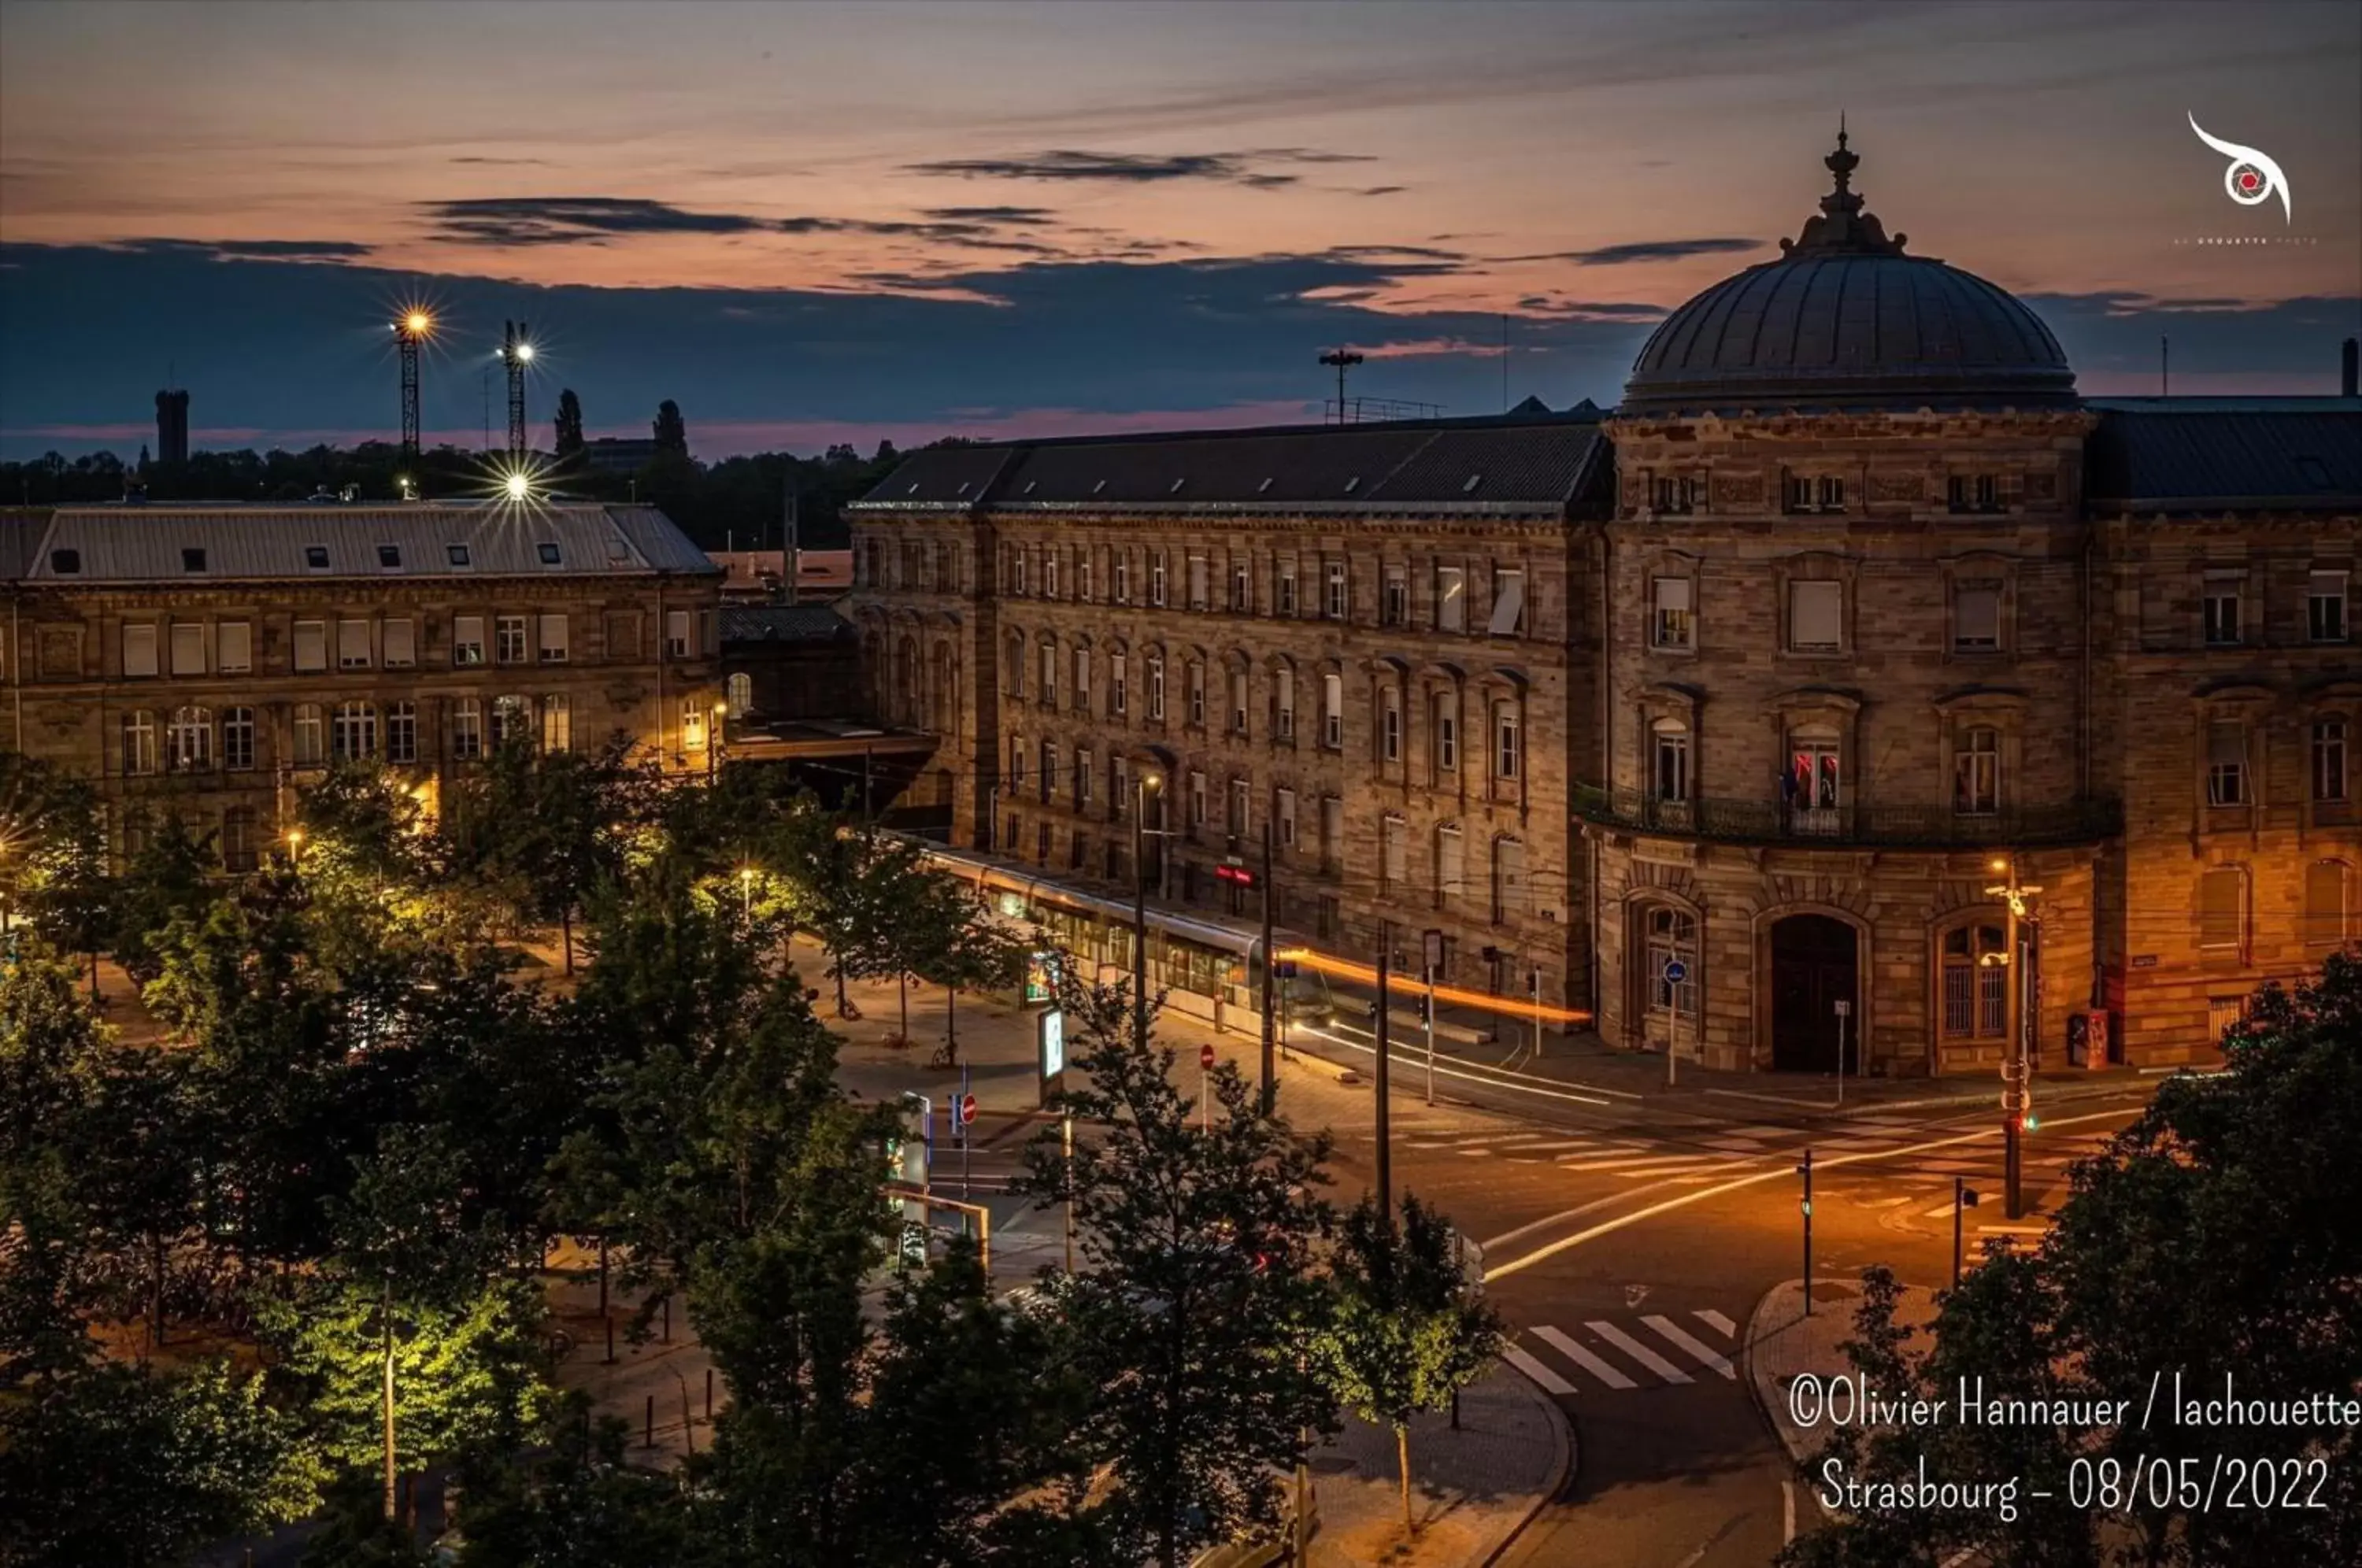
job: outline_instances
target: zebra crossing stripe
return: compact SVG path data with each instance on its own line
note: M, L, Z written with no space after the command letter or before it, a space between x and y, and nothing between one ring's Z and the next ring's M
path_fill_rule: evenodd
M1636 1180L1659 1178L1689 1179L1707 1179L1727 1167L1721 1161L1693 1161L1671 1167L1621 1169L1607 1173L1625 1178Z
M1584 1325L1595 1334L1621 1350L1628 1356L1669 1382L1686 1385L1694 1381L1678 1367L1610 1321L1592 1320Z
M1931 1219L1948 1217L1954 1210L1955 1205L1948 1201L1925 1211L1918 1217Z
M1661 1314L1642 1317L1641 1321L1660 1336L1727 1379L1735 1381L1735 1370L1725 1357Z
M1699 1163L1699 1156L1693 1154L1664 1155L1638 1158L1623 1154L1571 1160L1562 1157L1560 1163L1562 1169L1576 1170L1612 1167L1627 1170L1637 1170L1651 1166L1694 1166Z
M1571 1396L1577 1392L1574 1386L1544 1364L1516 1345L1508 1343L1501 1351L1502 1359L1551 1395Z
M1554 1328L1543 1326L1534 1329L1535 1335L1614 1389L1633 1389L1639 1385L1611 1364Z
M1737 1326L1732 1320L1716 1310L1704 1309L1694 1311L1692 1315L1727 1339L1735 1338Z

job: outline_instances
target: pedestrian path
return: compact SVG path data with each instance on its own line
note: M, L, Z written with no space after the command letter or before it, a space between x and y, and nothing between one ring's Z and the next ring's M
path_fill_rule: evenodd
M1538 1323L1522 1328L1503 1356L1540 1387L1562 1397L1657 1390L1717 1379L1736 1381L1737 1324L1732 1317L1716 1309L1679 1312L1618 1313L1560 1324Z

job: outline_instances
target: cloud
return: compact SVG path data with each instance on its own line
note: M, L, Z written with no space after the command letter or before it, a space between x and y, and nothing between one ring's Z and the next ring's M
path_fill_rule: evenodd
M154 254L165 253L211 257L216 259L275 259L314 261L340 261L371 255L372 248L365 244L337 240L291 240L206 241L172 237L147 237L113 242L109 248Z
M551 166L552 160L539 158L465 155L452 157L449 160L452 164L465 165L504 166Z
M458 243L499 246L601 243L616 235L681 234L734 234L759 231L767 226L762 219L737 214L693 212L653 200L600 196L469 198L421 203L422 209L446 227L436 237Z
M1678 259L1705 255L1746 253L1761 248L1768 242L1758 239L1737 237L1705 237L1667 240L1628 242L1590 249L1521 255L1495 259L1506 262L1563 261L1584 266L1602 266Z
M1384 184L1360 188L1344 188L1347 193L1363 197L1374 197L1400 193L1407 190L1407 186L1397 184Z
M1301 176L1261 167L1272 163L1316 165L1371 161L1366 156L1288 148L1231 152L1155 155L1056 149L1024 156L941 160L903 166L908 172L934 176L1064 182L1147 184L1192 180L1237 184L1254 189L1276 189L1299 182Z
M1008 205L977 205L974 206L949 206L925 209L922 215L932 221L1009 225L1039 225L1054 222L1057 215L1050 209L1030 206Z

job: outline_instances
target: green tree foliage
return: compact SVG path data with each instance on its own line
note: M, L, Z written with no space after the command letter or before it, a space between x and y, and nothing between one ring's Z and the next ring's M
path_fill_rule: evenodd
M320 1474L299 1442L292 1420L262 1401L260 1376L239 1374L217 1359L170 1375L120 1364L96 1366L41 1385L28 1398L0 1404L0 1560L31 1568L140 1568L174 1562L212 1539L297 1518L315 1506Z
M96 950L108 944L113 930L113 881L109 875L105 828L95 792L87 781L61 774L48 764L12 751L0 753L0 925L30 924L61 951L91 954L94 979Z
M89 1243L99 1219L89 1211L83 1182L88 1151L80 1135L97 1093L105 1036L75 988L75 975L34 940L20 942L14 960L0 966L0 1215L9 1222L0 1225L0 1391L37 1376L56 1375L83 1365L94 1353L80 1316L96 1295Z
M563 1399L544 1421L540 1443L528 1452L471 1455L461 1472L466 1523L459 1568L571 1568L590 1563L660 1563L671 1568L723 1568L697 1507L698 1495L678 1477L633 1467L626 1463L627 1425L616 1418L591 1423L586 1402L578 1395Z
M127 868L115 911L114 955L135 981L144 985L156 978L163 965L156 946L175 920L199 922L218 894L209 880L215 865L210 835L198 835L177 815L147 820L151 832Z
M569 388L561 390L555 415L553 435L555 458L561 463L579 458L586 445L581 406L576 392Z
M1457 1390L1480 1376L1501 1348L1502 1326L1459 1264L1451 1228L1442 1216L1406 1192L1398 1223L1391 1223L1370 1198L1343 1218L1330 1267L1332 1307L1313 1342L1316 1364L1332 1393L1348 1410L1392 1429L1396 1441L1399 1487L1406 1535L1416 1530L1411 1501L1409 1424L1414 1414L1447 1408Z
M1941 1302L1925 1351L1914 1353L1893 1322L1893 1285L1874 1273L1858 1327L1854 1361L1887 1392L1918 1388L1956 1399L1959 1378L1982 1378L1988 1397L2098 1397L2145 1404L2154 1378L2161 1378L2158 1419L2097 1434L2025 1425L1947 1425L1840 1441L1836 1455L1865 1479L1901 1478L1926 1456L1930 1475L1974 1479L2018 1474L2051 1498L2021 1497L2019 1518L2004 1523L1992 1511L1874 1510L1795 1542L1782 1560L1792 1568L1939 1562L1971 1547L2013 1565L2184 1564L2196 1568L2350 1562L2362 1556L2362 1453L2355 1429L2287 1423L2190 1425L2166 1418L2177 1375L2187 1397L2221 1398L2227 1376L2241 1398L2296 1398L2361 1385L2362 1172L2349 1154L2362 1135L2362 962L2332 955L2318 981L2290 993L2269 986L2225 1043L2225 1074L2168 1079L2140 1119L2073 1172L2071 1195L2038 1249L1989 1260ZM2319 1507L2205 1508L2201 1502L2216 1457L2301 1476ZM2173 1481L2114 1511L2070 1507L2068 1466L2075 1461L2166 1467ZM2194 1493L2179 1485L2185 1463L2201 1479Z
M684 458L688 455L688 441L684 421L679 407L674 400L667 399L660 403L652 428L655 442L660 456L679 456Z
M1302 1430L1334 1430L1335 1405L1305 1364L1324 1300L1311 1253L1330 1216L1312 1189L1325 1180L1326 1134L1301 1139L1284 1120L1255 1115L1251 1088L1231 1064L1217 1068L1210 1086L1218 1102L1209 1132L1200 1132L1198 1108L1174 1088L1174 1052L1133 1037L1129 990L1065 982L1062 1001L1086 1087L1068 1092L1065 1108L1104 1129L1099 1139L1078 1142L1069 1168L1054 1132L1030 1147L1028 1189L1046 1202L1073 1202L1086 1265L1062 1297L1098 1397L1070 1439L1079 1455L1109 1467L1118 1483L1101 1506L1108 1526L1131 1552L1178 1568L1187 1549L1274 1522L1282 1504L1278 1475L1300 1458Z
M1024 983L1032 944L994 917L984 898L962 880L944 874L925 871L921 919L913 923L909 960L911 970L924 980L946 988L945 1042L937 1062L947 1068L958 1065L956 1010L958 994L966 989L1013 990Z

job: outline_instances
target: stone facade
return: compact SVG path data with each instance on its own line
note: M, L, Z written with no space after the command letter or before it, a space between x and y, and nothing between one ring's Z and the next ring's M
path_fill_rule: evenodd
M288 825L295 789L346 757L380 757L416 775L424 790L488 751L510 725L536 745L586 749L620 736L674 770L704 771L722 695L718 657L718 572L602 560L584 569L409 576L215 574L200 582L100 572L87 526L78 535L88 579L58 576L38 539L30 569L11 577L4 639L9 705L4 733L15 748L100 783L118 854L135 850L147 823L167 812L217 835L218 851L231 869L249 867ZM338 553L370 558L375 534L337 533L324 525L305 536L335 540ZM240 519L228 508L205 513L206 536L221 542ZM149 520L131 515L107 526L139 526Z

